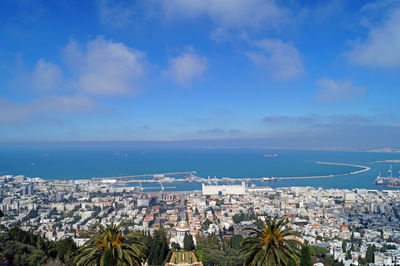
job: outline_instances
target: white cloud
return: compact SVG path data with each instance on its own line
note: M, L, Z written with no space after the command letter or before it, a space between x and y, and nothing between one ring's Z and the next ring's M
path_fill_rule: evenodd
M353 86L352 82L347 80L342 80L336 81L331 79L324 78L317 80L317 84L322 88L318 91L317 96L320 99L326 101L337 101L350 100L356 98L360 96L365 92L365 88L361 86Z
M208 16L222 27L231 28L249 28L270 26L275 26L287 19L287 10L279 7L274 0L199 0L193 0L189 1L185 0L173 0L165 1L161 0L160 2L166 14L170 19L178 16L187 18L191 18L199 16Z
M17 88L21 87L34 92L35 97L25 101L13 101L0 97L0 124L15 124L32 122L49 118L53 120L67 113L76 112L80 113L95 108L97 104L97 96L110 95L116 95L137 94L140 90L139 84L145 75L145 68L146 64L144 52L133 49L121 43L99 37L88 42L84 47L72 40L63 50L63 56L67 65L59 66L43 59L38 60L31 71L27 71L24 67L13 85ZM68 76L62 72L67 69L71 69L72 75Z
M198 55L192 51L187 51L176 57L169 60L169 65L167 69L162 72L163 76L173 79L176 82L182 85L187 85L191 83L194 79L202 77L202 76L208 67L208 60L206 57Z
M120 1L101 0L97 0L96 4L98 9L100 19L103 24L115 27L120 27L126 25L132 18L135 13L135 10L133 6L129 6L126 2Z
M295 126L293 125L301 126L301 125L314 128L317 126L322 127L340 124L372 124L378 121L381 123L386 122L382 117L365 115L353 114L334 114L330 115L312 114L307 115L302 115L298 116L294 115L270 115L263 118L263 122L268 125L282 125Z
M267 124L287 124L291 125L298 124L307 124L307 125L315 123L317 121L317 117L313 115L294 116L282 115L270 115L263 118L263 122Z
M265 39L258 41L249 41L252 45L259 48L259 51L253 52L248 52L247 55L251 61L258 66L266 70L270 73L272 77L280 79L288 79L295 78L301 76L305 72L300 53L298 51L292 43L285 43L280 40L276 39Z
M391 68L400 66L400 8L392 10L388 18L379 25L371 25L367 37L364 41L355 42L352 50L347 53L348 60L355 65L373 67L387 67Z
M137 84L144 76L146 63L145 58L145 53L128 47L122 43L106 40L102 37L99 37L94 40L88 42L84 50L80 49L76 42L72 42L64 49L64 56L76 73L77 79L77 87L84 92L91 94L102 95L110 95L133 94L138 93L140 90Z
M42 91L46 91L53 90L59 88L63 85L63 77L61 69L56 65L52 63L44 61L46 60L40 59L36 64L33 71L32 76L32 80L31 80L33 88Z
M39 99L32 103L41 105L41 109L46 110L50 110L68 112L72 112L91 109L96 105L95 101L89 98L82 96L52 96L47 98Z
M19 103L10 101L0 97L0 124L16 124L29 121L31 119L36 119L45 116L50 116L57 112L77 112L92 109L96 104L96 102L86 97L80 96L51 96L47 97L42 97L31 100L27 102L19 102Z

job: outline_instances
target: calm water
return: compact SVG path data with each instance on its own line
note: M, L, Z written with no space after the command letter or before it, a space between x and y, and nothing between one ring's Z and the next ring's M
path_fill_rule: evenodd
M31 177L40 177L48 179L83 179L98 177L184 171L197 171L197 175L203 177L211 176L222 177L270 177L326 175L344 173L357 170L356 168L343 166L323 165L316 164L317 161L345 163L366 165L372 168L369 172L355 175L325 179L291 180L268 183L256 182L257 185L267 185L272 187L293 186L310 186L328 188L369 188L378 189L383 188L377 186L372 183L380 171L384 175L389 167L389 163L374 163L380 160L400 160L400 154L359 152L321 151L249 149L212 149L190 148L160 148L118 143L108 143L106 144L88 144L4 145L0 145L0 174L21 174ZM202 188L199 183L179 183L177 184L165 184L177 188L165 190L190 190ZM400 164L393 164L393 172L396 177L400 168ZM279 157L266 157L262 155L277 153ZM149 184L148 186L159 186L156 184Z

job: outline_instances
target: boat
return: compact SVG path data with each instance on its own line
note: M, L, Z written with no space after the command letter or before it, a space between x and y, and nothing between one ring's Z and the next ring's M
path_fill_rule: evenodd
M386 177L382 177L379 172L379 174L375 180L374 184L375 183L377 185L383 185L383 186L399 188L400 186L400 176L398 177L393 177L392 170L392 166L391 164Z
M263 176L262 181L267 182L271 182L278 181L278 179L273 177L264 177Z
M279 155L277 154L264 154L264 157L276 157Z

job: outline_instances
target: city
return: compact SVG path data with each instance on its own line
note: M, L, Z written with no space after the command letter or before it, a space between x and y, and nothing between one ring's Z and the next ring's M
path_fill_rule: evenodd
M57 0L0 0L0 266L362 266L398 266L400 262L400 0Z
M126 220L131 221L129 228L134 231L152 232L161 228L166 230L170 246L176 241L182 248L184 235L178 233L180 229L191 234L194 239L215 234L221 242L237 235L247 236L244 228L251 226L257 219L263 220L274 217L288 219L292 228L301 233L297 241L321 248L325 253L316 259L326 263L327 258L348 265L357 265L362 262L372 262L378 265L396 265L400 260L400 230L399 226L400 190L378 190L358 189L348 190L301 187L272 188L241 185L203 185L202 191L162 192L142 192L132 187L120 187L93 180L51 180L8 175L0 177L2 201L0 207L4 214L0 224L11 226L17 226L52 240L58 240L71 237L78 246L82 246L88 239L88 233L95 230L97 221L104 224ZM373 261L368 261L367 250L374 246Z

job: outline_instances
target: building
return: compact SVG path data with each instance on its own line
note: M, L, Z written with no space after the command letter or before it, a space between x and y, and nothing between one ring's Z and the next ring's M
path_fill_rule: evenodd
M171 238L170 241L170 245L174 242L179 244L180 248L183 248L184 246L184 238L186 234L186 233L190 234L190 229L188 223L185 221L180 221L177 226L176 229L176 236ZM196 244L196 239L192 235L195 246Z
M140 207L149 207L150 201L150 199L146 198L140 199L142 198L138 198L137 201L137 206Z
M241 195L246 194L246 185L244 181L239 185L207 185L203 183L202 186L202 194L205 195L217 195L221 196L226 195Z
M25 196L29 196L33 195L34 191L34 184L32 183L30 183L28 184L22 188L22 195Z
M354 203L356 200L356 194L352 193L346 193L344 196L345 203Z

